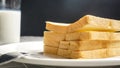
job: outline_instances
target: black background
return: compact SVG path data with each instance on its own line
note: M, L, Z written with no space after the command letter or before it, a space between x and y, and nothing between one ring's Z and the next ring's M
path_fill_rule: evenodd
M22 16L21 31L21 35L24 36L43 36L43 32L45 29L45 22L46 20L60 22L67 22L65 23L73 22L77 20L81 17L87 14L90 14L102 17L112 18L114 19L118 19L119 21L120 17L120 0L22 0L21 11L22 9Z

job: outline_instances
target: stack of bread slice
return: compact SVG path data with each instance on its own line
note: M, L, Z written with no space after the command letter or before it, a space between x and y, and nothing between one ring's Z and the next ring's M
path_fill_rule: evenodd
M106 18L103 18L91 15L85 15L77 21L73 23L69 24L62 23L58 23L47 21L46 22L46 29L49 31L44 31L44 54L50 54L59 56L67 58L77 59L81 59L83 58L88 59L105 58L109 57L120 56L120 32L119 34L120 28L120 22L119 20L115 20Z

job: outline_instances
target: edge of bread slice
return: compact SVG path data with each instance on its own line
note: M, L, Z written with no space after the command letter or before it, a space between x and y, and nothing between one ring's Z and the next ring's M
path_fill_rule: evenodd
M82 51L72 51L71 56L70 54L70 58L75 59L81 59L79 58L84 59L93 59L104 58L108 57L106 50L107 49L97 49L95 50Z
M53 22L49 21L46 21L46 29L52 31L60 33L67 33L68 27L70 24L62 23Z
M54 22L46 21L46 29L49 30L61 33L68 33L78 31L110 31L108 32L120 31L120 21L118 20L111 19L99 17L91 15L86 15L84 16L75 22L71 24L60 23Z

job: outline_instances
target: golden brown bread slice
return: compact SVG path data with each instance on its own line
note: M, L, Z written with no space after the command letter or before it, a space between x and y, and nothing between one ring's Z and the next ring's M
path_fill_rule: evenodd
M69 49L70 45L70 41L60 41L60 43L59 48L62 49Z
M112 32L106 32L92 31L86 31L84 32L78 32L70 33L66 34L66 40L74 41L73 40L75 41L76 40L110 40L110 39ZM115 34L114 37L116 36ZM118 37L117 39L119 39ZM120 36L120 33L119 34ZM111 37L111 39L112 39L112 38Z
M77 51L62 49L58 49L58 51L57 55L61 56L62 57L76 59L92 59L105 58L111 57L120 56L120 48L105 48L103 49L99 49L91 50L81 51Z
M44 44L47 45L55 47L59 47L59 45L60 41L65 40L65 34L63 33L58 33L50 31L44 31Z
M120 40L120 32L107 32L93 31L89 31L81 32L67 33L58 33L51 31L44 31L44 40L50 39L56 41L64 41L62 40L72 41L85 40Z
M77 21L71 24L64 24L52 22L46 21L46 29L49 30L61 33L66 33L80 31L109 31L109 32L113 31L111 32L116 31L120 31L120 21L119 20L115 20L111 19L103 18L91 15L86 15L84 16Z
M65 35L67 34L63 33L58 33L51 31L44 31L44 39L47 39L45 38L50 39L48 38L53 39L56 41L66 40L65 39Z
M70 58L70 56L72 51L70 50L63 49L59 48L57 54L59 56L65 57L66 58Z
M107 47L105 46L107 45L103 45L104 41L102 43L102 40L91 40L87 41L61 41L59 47L61 49L74 50L78 50L82 51L85 50L83 51L87 50L100 49Z
M53 40L55 39L44 39L44 45L47 45L53 47L57 47L58 49L60 42L58 41Z
M58 49L57 55L61 56L62 57L76 59L91 59L104 58L108 57L106 49L98 49L94 50L80 51L76 51L63 49Z
M110 40L120 40L120 32L113 32L115 33L111 33Z
M54 31L60 33L67 33L68 28L68 24L69 26L70 24L63 23L59 23L48 21L46 21L46 29L52 31Z
M69 26L68 32L73 32L77 30L84 31L84 30L87 31L85 30L90 31L88 30L92 31L90 30L100 31L104 31L108 30L112 31L110 30L114 31L114 29L111 29L110 20L112 19L108 19L95 16L91 15L85 15L85 16L81 18L77 21Z
M120 47L118 48L107 48L107 52L109 57L111 57L120 56Z
M88 50L101 49L106 47L106 45L103 45L104 41L100 40L91 40L89 41L71 41L70 44L69 50L77 50L84 51Z
M98 49L96 50L81 51L72 51L71 56L70 54L70 58L75 59L81 59L79 58L88 59L93 59L104 58L108 57L107 54L106 49Z
M45 45L44 46L44 54L50 54L57 55L58 48Z
M120 31L120 20L110 20L111 29L113 29L117 31Z
M89 50L101 49L106 48L120 48L120 40L115 41L117 40L89 40L87 41L61 41L59 47L59 48L63 49L72 50L78 50L82 51Z
M113 40L115 41L111 41L105 42L106 48L120 48L120 40Z

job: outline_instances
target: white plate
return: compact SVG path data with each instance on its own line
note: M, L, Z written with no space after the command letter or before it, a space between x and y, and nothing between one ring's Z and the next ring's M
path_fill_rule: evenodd
M43 42L42 41L38 41L34 42L29 42L17 43L5 45L4 46L0 46L0 49L7 49L9 52L12 51L10 52L14 51L27 52L30 54L26 56L15 61L18 62L32 64L40 65L55 66L70 66L79 67L83 66L81 67L96 66L109 66L120 65L120 57L115 57L103 59L69 59L54 57L50 57L43 55Z

